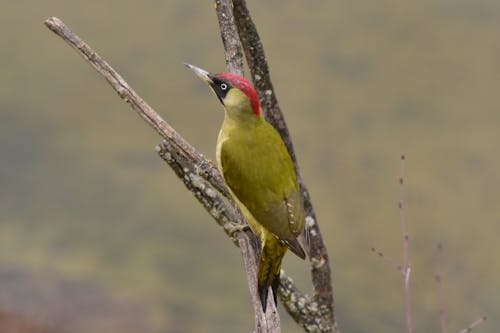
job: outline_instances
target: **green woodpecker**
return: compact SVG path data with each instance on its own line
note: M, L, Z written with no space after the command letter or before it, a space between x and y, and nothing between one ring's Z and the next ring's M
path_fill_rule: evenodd
M255 88L246 78L232 73L213 74L192 65L186 64L200 78L209 85L224 107L225 116L217 141L216 157L218 166L234 200L238 205L253 232L257 235L261 242L261 253L258 269L258 291L264 313L266 309L269 285L272 289L275 304L280 278L280 270L282 259L288 248L304 260L306 255L297 238L304 229L304 210L296 174L291 158L285 145L277 131L261 117L258 98Z

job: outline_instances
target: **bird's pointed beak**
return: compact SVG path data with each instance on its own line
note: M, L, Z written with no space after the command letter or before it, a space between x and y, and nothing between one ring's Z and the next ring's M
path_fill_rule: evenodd
M186 63L183 64L187 67L187 68L191 70L202 80L208 84L209 84L213 83L213 79L212 81L213 74L200 68L190 64Z

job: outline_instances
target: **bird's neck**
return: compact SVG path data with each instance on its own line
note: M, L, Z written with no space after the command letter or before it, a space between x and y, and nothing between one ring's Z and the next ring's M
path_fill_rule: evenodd
M231 142L238 142L250 140L258 130L264 121L262 118L254 114L237 112L231 111L226 108L223 122L219 134L217 142L217 162L220 164L219 156L221 147L227 140L231 140Z
M223 123L222 130L249 130L254 127L259 125L263 120L261 117L253 113L251 109L230 108L226 107L225 110L225 114Z

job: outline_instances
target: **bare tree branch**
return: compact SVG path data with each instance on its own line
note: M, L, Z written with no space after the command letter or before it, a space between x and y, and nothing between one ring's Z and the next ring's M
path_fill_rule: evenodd
M69 29L63 22L56 18L50 18L44 23L71 46L100 73L125 101L152 127L165 139L157 148L158 153L173 169L184 182L187 187L241 249L255 313L256 332L279 332L279 317L274 304L269 304L266 318L262 312L256 290L256 254L259 248L255 236L250 232L234 232L235 227L244 223L242 216L230 197L220 174L216 167L185 140L136 93L121 76L80 38ZM333 296L327 255L305 187L302 188L305 197L307 224L311 236L311 259L315 294L311 297L300 292L293 284L292 280L282 272L282 284L279 289L280 297L291 316L309 332L329 332L336 330L333 312ZM235 20L232 14L232 7L228 0L216 0L215 6L225 48L226 62L229 70L242 74L242 59L241 46L235 27ZM286 132L285 140L295 161L293 148L283 119L283 125ZM276 101L277 111L282 115Z
M217 168L214 166L201 154L181 136L150 106L135 92L121 76L86 43L77 35L73 32L58 18L54 17L48 19L44 22L46 26L78 52L98 73L102 75L123 100L127 103L159 134L167 140L174 148L185 156L190 158L194 163L200 167L200 172L212 182L218 191L222 193L227 197L229 193Z
M224 48L224 52L228 71L241 75L243 75L243 55L241 49L241 45L234 19L231 0L216 0L214 4L219 24L219 27ZM268 300L267 310L264 317L258 317L262 316L261 305L256 291L257 283L257 268L258 266L256 258L260 255L260 248L254 248L254 255L252 257L254 268L253 272L246 271L253 274L247 278L251 292L252 303L255 315L255 322L257 331L280 332L281 325L279 315L274 302Z
M240 40L234 20L232 5L230 0L215 0L214 5L216 12L225 53L226 64L228 71L243 76L243 57Z
M242 226L244 222L241 214L234 203L217 191L213 184L203 177L198 170L198 165L193 163L192 159L184 157L165 139L156 149L162 159L168 163L180 179L182 179L185 185L193 194L219 225L221 225L229 236L236 235L233 241L241 250L254 310L256 332L279 332L280 326L279 316L277 311L267 311L265 315L261 309L261 304L258 297L257 286L257 256L259 247L257 237L248 229L244 236L239 233L231 233L236 228ZM237 224L233 221L238 221Z
M335 320L333 310L333 293L331 287L331 277L326 248L323 242L309 196L301 177L290 136L271 83L269 71L262 44L244 1L233 1L234 14L229 0L216 0L215 6L225 52L225 56L228 70L241 75L243 71L243 65L240 40L241 42L250 68L253 81L258 92L260 102L267 120L279 131L286 144L291 155L301 183L301 191L304 195L308 231L311 236L311 257L313 277L313 284L315 291L313 298L305 295L295 288L290 279L283 275L279 292L279 296L291 316L308 331L331 332L335 327ZM238 34L234 23L235 21L238 28Z
M277 312L267 311L269 319L265 317L262 311L256 288L257 284L256 280L257 270L255 251L258 247L254 245L257 241L255 235L251 232L233 232L236 226L243 225L244 221L241 214L230 198L228 191L217 168L182 137L145 102L111 66L105 61L87 44L78 36L74 33L58 18L53 17L45 20L45 25L65 41L79 53L96 71L100 73L119 95L125 101L153 128L165 139L156 149L164 160L171 166L187 187L203 205L212 216L224 229L229 236L234 236L233 241L240 247L252 297L252 303L255 303L256 332L279 332L279 318ZM275 323L277 319L278 326L277 330Z
M309 235L308 240L310 247L309 251L314 292L310 300L313 307L321 309L317 315L322 314L318 317L314 317L317 327L312 328L309 322L298 322L306 331L311 332L321 326L321 332L339 332L334 312L334 301L330 267L326 246L323 240L317 221L315 212L306 186L301 176L291 138L282 112L279 106L271 80L263 46L247 7L245 0L233 0L234 15L240 38L254 84L259 96L259 100L266 118L278 131L282 137L294 162L303 196L306 220L306 230ZM305 318L298 315L297 311L302 311L302 307L295 307L287 306L290 302L285 302L285 307L293 318ZM287 281L282 277L282 285L286 285ZM280 293L280 298L285 300L284 295Z

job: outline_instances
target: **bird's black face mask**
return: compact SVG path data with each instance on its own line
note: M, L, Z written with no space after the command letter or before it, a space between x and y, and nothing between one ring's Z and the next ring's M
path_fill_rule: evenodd
M212 89L222 104L228 92L232 87L231 83L228 81L220 78L215 75L211 75L209 76L212 82L209 83Z

